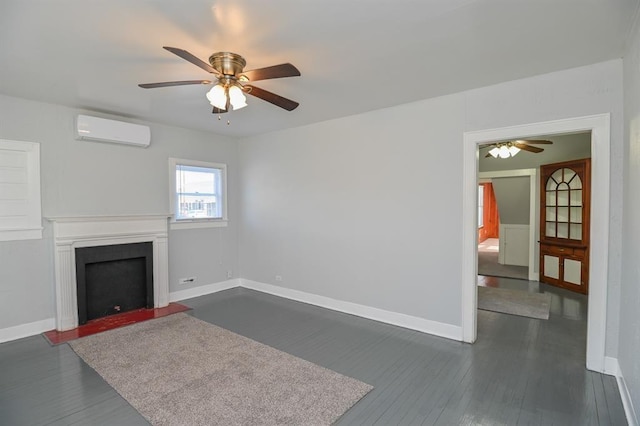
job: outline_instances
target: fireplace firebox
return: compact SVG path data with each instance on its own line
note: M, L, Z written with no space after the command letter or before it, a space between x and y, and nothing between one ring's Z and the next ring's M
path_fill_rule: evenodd
M133 243L75 248L78 316L78 321L81 325L90 320L142 308L154 308L153 281L153 244L149 242Z

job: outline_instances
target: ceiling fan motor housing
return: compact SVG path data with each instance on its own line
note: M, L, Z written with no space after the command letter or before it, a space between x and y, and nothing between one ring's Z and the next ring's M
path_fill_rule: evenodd
M216 52L209 57L209 61L212 67L225 76L236 76L241 73L246 65L245 59L241 56L237 54L229 52Z

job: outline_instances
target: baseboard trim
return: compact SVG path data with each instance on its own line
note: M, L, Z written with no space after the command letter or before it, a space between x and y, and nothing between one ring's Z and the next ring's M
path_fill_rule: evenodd
M616 377L618 386L627 420L629 426L639 426L638 418L635 411L629 389L628 388L622 371L618 363L617 358L616 360L617 369L618 373Z
M241 279L231 279L225 281L204 285L174 292L170 292L169 297L170 302L174 302L215 293L237 287L241 285Z
M55 318L50 318L48 319L42 320L11 327L0 329L0 343L6 342L36 335L55 328Z
M242 287L309 304L336 311L406 328L462 342L462 328L460 327L408 315L338 300L327 297L250 280L240 279Z
M617 358L609 357L605 357L604 360L604 369L603 374L611 375L612 376L619 377L620 375L619 366Z

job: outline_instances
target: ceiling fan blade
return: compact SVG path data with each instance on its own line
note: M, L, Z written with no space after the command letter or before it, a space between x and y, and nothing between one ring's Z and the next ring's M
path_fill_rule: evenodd
M215 114L221 114L226 113L229 111L221 109L220 109L216 107L213 107L212 113Z
M516 140L512 142L517 143L537 144L551 144L554 142L547 140L540 140L530 139L526 139L524 140Z
M519 142L514 142L513 145L519 149L535 153L538 153L544 151L542 148L540 148L532 146Z
M289 77L300 76L301 74L299 70L293 65L289 63L285 63L268 67L251 70L242 73L241 76L245 77L250 81L256 81L270 79Z
M486 158L492 157L492 155L488 153L485 155L485 159Z
M246 93L247 93L271 103L284 109L288 111L292 111L299 106L299 103L294 101L257 87L250 85L246 85L244 86Z
M168 51L186 60L208 72L216 75L220 75L220 73L210 65L195 56L187 51L179 48L171 47L164 46L163 48Z
M191 85L200 84L205 85L213 83L208 80L190 80L188 81L179 81L165 82L151 83L139 84L139 87L147 89L152 88L166 87L186 85Z

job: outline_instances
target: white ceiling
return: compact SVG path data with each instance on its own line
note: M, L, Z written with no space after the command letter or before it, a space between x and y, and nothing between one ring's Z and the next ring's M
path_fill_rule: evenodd
M57 0L1 0L0 5L0 93L234 136L245 136L327 120L496 83L621 57L638 5L638 0L223 0ZM290 61L300 69L302 77L262 81L254 85L300 102L298 109L288 112L251 96L248 107L230 114L231 126L213 116L205 96L208 87L199 85L142 90L137 83L211 78L207 72L164 50L162 46L182 47L205 61L215 51L231 51L245 56L248 70Z

